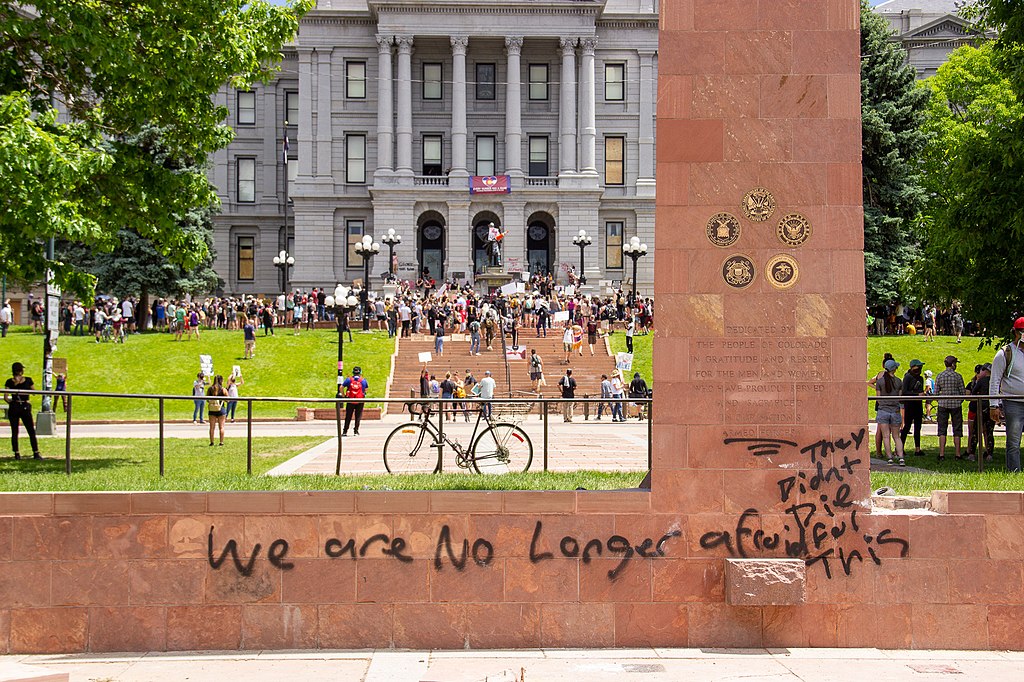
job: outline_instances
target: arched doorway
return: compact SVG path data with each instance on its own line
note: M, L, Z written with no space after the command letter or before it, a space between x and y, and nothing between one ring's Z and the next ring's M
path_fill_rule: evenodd
M501 222L499 217L490 211L483 211L475 216L473 224L473 254L474 274L481 274L491 262L487 251L487 243L489 223L493 222L496 226L501 227Z
M552 272L554 267L554 221L550 214L539 212L530 216L527 225L526 235L527 249L527 263L531 274L547 274Z
M445 229L443 216L433 211L428 211L419 217L418 242L418 262L419 270L417 277L425 270L429 270L430 275L439 282L444 279L445 247Z

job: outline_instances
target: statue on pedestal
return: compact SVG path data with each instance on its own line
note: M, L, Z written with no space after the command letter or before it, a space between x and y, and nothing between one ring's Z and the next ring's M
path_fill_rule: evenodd
M504 231L492 222L488 224L487 249L490 260L490 265L494 267L501 267L502 263L501 258L501 243L504 237Z

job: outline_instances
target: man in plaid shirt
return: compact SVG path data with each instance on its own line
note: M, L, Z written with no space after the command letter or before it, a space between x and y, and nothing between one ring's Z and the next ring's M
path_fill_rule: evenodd
M943 461L946 441L947 423L952 420L952 427L956 458L961 460L961 441L963 433L963 426L962 399L945 399L939 398L937 402L938 406L938 429L939 451L938 460ZM963 396L966 390L963 378L956 370L958 360L955 356L949 355L944 360L946 369L937 376L935 382L936 388L934 393L938 396Z

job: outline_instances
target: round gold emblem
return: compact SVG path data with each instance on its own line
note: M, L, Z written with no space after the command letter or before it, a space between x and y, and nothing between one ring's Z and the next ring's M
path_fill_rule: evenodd
M711 243L718 247L728 247L735 243L739 238L741 230L740 224L737 218L728 213L718 213L710 218L706 226L706 234Z
M809 238L811 234L811 226L808 220L803 216L799 214L790 214L783 217L780 221L777 228L777 235L781 242L789 246L799 246L805 243Z
M745 195L743 199L743 211L747 218L753 222L758 223L767 221L775 211L776 205L775 198L769 190L760 187L752 190Z
M778 289L785 289L789 288L795 284L799 276L799 269L796 260L791 256L787 254L780 254L769 260L765 269L765 275L771 285Z
M753 263L749 257L740 254L731 256L725 260L722 269L723 277L728 285L736 289L744 289L750 285L753 281L755 276L755 268Z

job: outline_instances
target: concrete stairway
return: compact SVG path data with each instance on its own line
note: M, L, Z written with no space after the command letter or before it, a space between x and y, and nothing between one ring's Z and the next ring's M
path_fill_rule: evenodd
M480 356L470 356L468 334L465 341L452 341L450 336L446 338L443 357L434 355L434 338L428 334L399 339L399 347L388 397L401 398L419 394L419 376L422 366L418 359L419 352L431 352L433 358L427 369L441 381L448 370L455 377L462 378L467 367L479 381L485 370L490 369L497 385L496 397L508 396L509 391L502 354L500 338L495 338L490 352L483 343ZM534 330L530 329L525 333L519 333L519 343L526 348L526 360L509 360L513 397L521 397L518 392L533 392L533 383L529 377L529 352L535 347L544 364L544 374L548 385L542 389L543 397L561 397L557 383L567 366L561 363L564 357L561 331L550 331L547 337L536 338ZM614 368L614 359L610 356L604 339L599 338L595 347L595 355L591 357L588 346L584 343L583 356L573 355L569 365L577 382L576 397L600 397L601 373L610 375Z

